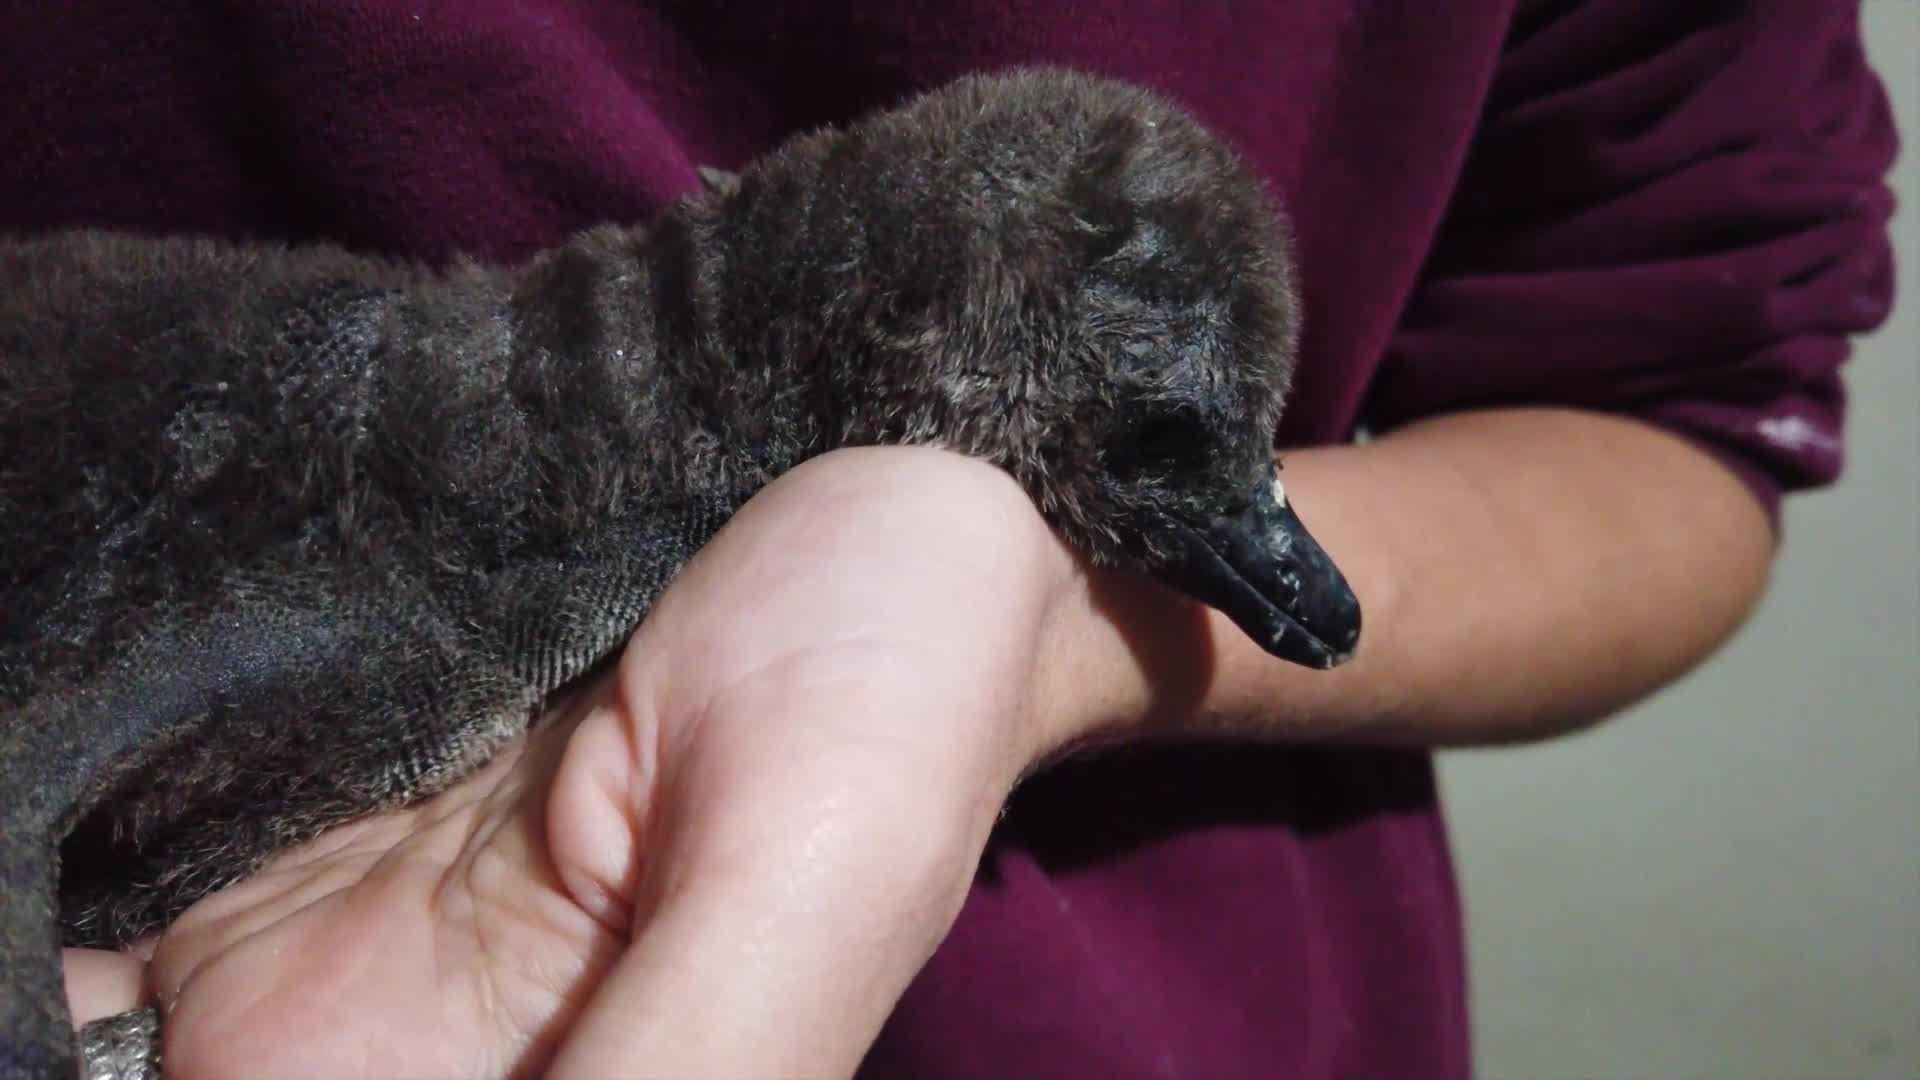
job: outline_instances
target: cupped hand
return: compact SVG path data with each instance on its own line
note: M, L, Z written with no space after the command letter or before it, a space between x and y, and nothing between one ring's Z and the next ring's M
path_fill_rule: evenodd
M794 470L755 497L670 588L609 677L583 689L474 777L424 804L336 829L191 909L159 940L149 960L69 954L70 991L82 1021L154 994L166 1006L165 1057L170 1077L849 1076L905 987L952 924L999 806L1020 773L1064 737L1042 668L1050 632L1079 576L1074 562L1012 482L987 466L935 450L839 451Z

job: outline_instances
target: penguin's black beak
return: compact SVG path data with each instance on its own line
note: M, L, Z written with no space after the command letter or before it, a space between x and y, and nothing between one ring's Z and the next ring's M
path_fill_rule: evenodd
M1171 585L1229 616L1242 630L1274 656L1313 668L1332 668L1352 658L1362 629L1359 602L1342 574L1289 505L1278 479L1267 473L1244 511L1199 522L1183 522L1176 530L1182 542L1158 574Z

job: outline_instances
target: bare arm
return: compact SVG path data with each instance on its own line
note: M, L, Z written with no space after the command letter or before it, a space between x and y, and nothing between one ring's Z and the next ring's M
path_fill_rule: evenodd
M1449 745L1537 739L1593 722L1678 676L1703 659L1739 626L1764 589L1773 549L1772 529L1761 506L1736 476L1699 449L1640 422L1582 412L1530 409L1470 412L1424 421L1369 444L1289 453L1283 475L1301 514L1349 576L1362 601L1366 625L1358 658L1333 672L1308 671L1265 656L1223 617L1132 576L1107 572L1072 576L1052 639L1050 746L1091 736L1209 732L1268 737Z

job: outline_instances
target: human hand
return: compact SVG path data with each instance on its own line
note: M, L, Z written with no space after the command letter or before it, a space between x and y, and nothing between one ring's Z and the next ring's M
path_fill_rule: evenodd
M157 943L143 982L168 1003L164 1052L170 1076L849 1076L901 993L952 924L999 806L1020 772L1066 737L1043 673L1049 626L1078 577L1074 561L1007 477L979 463L933 450L842 450L794 470L756 497L670 588L609 677L579 694L469 781L418 806L337 829L189 910ZM138 964L76 953L68 967L79 1020L126 1007L137 994Z

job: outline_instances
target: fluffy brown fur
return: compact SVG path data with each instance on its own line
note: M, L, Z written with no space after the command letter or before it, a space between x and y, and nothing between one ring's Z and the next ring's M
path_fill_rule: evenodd
M543 698L621 643L684 562L752 492L799 460L840 445L902 442L946 446L996 463L1016 477L1062 534L1096 560L1158 568L1168 517L1238 512L1262 475L1291 364L1296 318L1280 223L1261 185L1234 154L1174 107L1138 89L1057 71L966 79L855 125L800 137L642 229L595 229L521 267L424 269L322 248L229 247L199 240L70 233L0 248L0 767L0 1074L54 1075L72 1065L55 945L122 943L329 823L427 794L467 774L523 726Z

